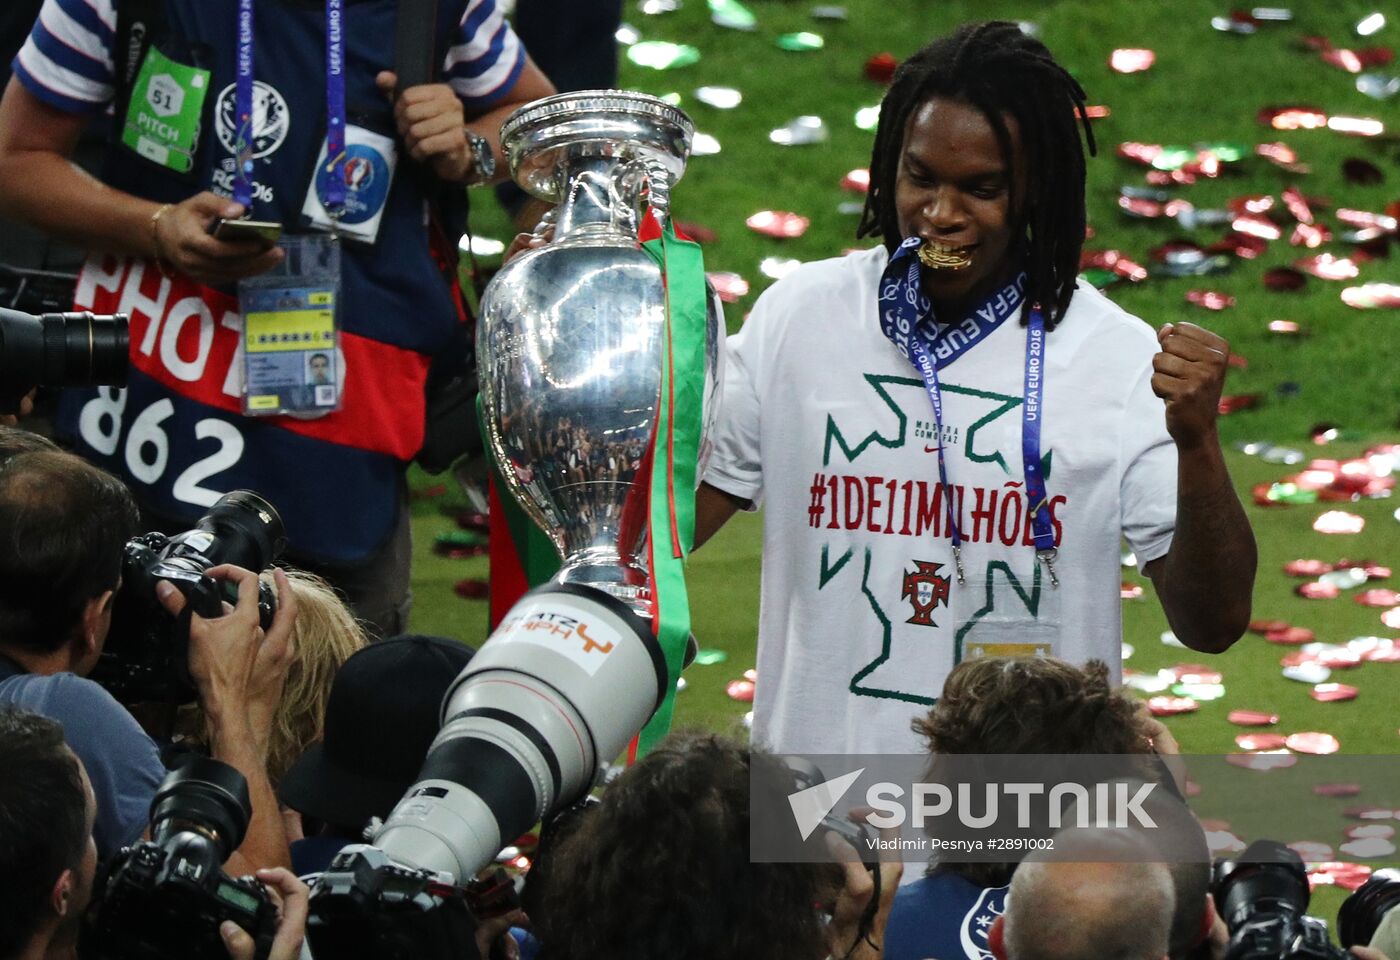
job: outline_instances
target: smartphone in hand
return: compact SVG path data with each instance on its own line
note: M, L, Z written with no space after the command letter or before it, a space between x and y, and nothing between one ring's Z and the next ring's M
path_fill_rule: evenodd
M262 221L216 218L210 225L207 233L222 241L255 241L269 247L276 245L280 239L282 231L281 224L270 221Z

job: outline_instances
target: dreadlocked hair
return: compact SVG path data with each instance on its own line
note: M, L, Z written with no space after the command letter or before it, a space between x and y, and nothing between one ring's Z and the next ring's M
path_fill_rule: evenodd
M1073 294L1085 232L1085 155L1075 120L1081 121L1090 156L1097 151L1085 111L1086 95L1079 83L1055 60L1048 49L1013 22L995 21L964 25L948 36L935 40L900 65L882 102L870 167L870 187L856 236L880 235L891 254L902 241L895 204L895 185L910 116L932 96L958 100L980 109L991 125L1009 169L1014 167L1006 117L1013 117L1019 131L1029 196L1018 197L1013 177L1011 216L1025 221L1026 309L1039 302L1050 330L1067 309Z

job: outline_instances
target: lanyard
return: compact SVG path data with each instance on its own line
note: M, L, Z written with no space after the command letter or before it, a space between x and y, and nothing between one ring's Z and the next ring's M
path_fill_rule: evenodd
M932 303L921 293L921 266L915 252L922 242L917 236L905 240L893 255L881 279L879 298L880 321L884 334L919 371L931 403L937 437L937 461L959 583L966 583L961 556L962 535L954 511L942 436L943 404L938 365L948 366L1012 315L1021 302L1024 274L984 302L959 324L946 326L941 332L928 323ZM1032 306L1027 327L1026 358L1022 413L1022 444L1024 476L1037 558L1044 562L1053 585L1059 586L1053 565L1057 554L1040 460L1045 368L1045 322L1039 304Z
M323 202L333 221L339 217L345 204L346 188L341 170L345 159L345 92L343 26L343 0L325 0L326 43L325 56L327 115L327 161L317 174L320 179ZM253 198L252 174L253 170L254 0L238 0L235 108L237 131L234 151L236 163L232 198L251 214Z

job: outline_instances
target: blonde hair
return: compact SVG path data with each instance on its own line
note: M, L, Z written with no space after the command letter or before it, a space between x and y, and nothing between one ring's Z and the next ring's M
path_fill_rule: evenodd
M327 581L312 573L286 568L285 572L297 597L298 613L292 632L293 655L269 736L266 763L269 779L275 785L309 745L321 738L332 681L341 664L369 642L364 627ZM182 709L176 730L208 743L208 736L203 707L197 703ZM275 583L270 572L263 573L260 578L275 591Z

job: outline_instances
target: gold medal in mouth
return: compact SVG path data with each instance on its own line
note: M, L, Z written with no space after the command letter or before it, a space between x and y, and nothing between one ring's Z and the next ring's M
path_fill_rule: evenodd
M918 248L917 255L921 263L933 270L958 270L967 267L970 263L970 252L968 248L948 247L926 241Z

